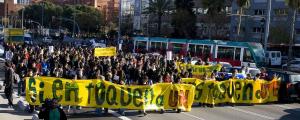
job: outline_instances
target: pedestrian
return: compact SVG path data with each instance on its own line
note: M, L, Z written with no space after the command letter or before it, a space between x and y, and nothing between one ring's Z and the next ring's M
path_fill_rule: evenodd
M14 71L12 67L12 63L8 61L9 62L4 63L6 64L5 76L4 87L5 85L5 90L4 90L6 98L8 99L8 106L9 108L13 108L13 95L12 97L13 91L14 75Z
M50 102L49 100L45 100L45 104L46 104L40 111L38 115L39 117L39 119L50 120L67 120L67 117L65 113L58 105L58 100L54 98Z

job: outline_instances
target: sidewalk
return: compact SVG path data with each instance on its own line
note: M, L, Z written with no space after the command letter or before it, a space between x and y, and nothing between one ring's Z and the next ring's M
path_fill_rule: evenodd
M23 100L23 98L17 98L17 96L15 93L13 96L13 101L14 105L15 105L13 109L12 108L8 108L7 102L8 104L8 102L5 96L4 89L3 87L0 91L0 112L1 120L19 120L28 119L32 119L32 114L28 113L26 113L26 112L19 109L17 105L17 103L19 100ZM2 86L3 85L3 81L0 81L0 85Z

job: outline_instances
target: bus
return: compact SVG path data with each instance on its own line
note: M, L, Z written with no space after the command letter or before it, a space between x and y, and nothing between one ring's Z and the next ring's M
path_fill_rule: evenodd
M24 43L24 30L19 28L7 28L9 29L4 29L5 33L4 34L5 42L10 43L22 43L20 44Z
M234 66L244 66L259 67L265 65L265 56L263 48L260 43L248 42L237 42L217 40L201 40L179 39L166 38L152 37L133 37L134 46L133 51L138 52L142 51L156 52L160 52L161 54L165 54L165 51L170 50L175 54L180 55L185 55L188 53L190 53L192 57L197 57L203 59L210 58L211 61L227 62Z

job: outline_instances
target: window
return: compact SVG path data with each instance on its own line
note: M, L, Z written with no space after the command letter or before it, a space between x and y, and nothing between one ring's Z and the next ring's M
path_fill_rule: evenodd
M286 9L274 9L275 16L276 15L287 15L288 14L288 10Z
M145 41L138 41L137 44L137 48L144 49L146 48L147 44L147 42Z
M254 61L251 53L248 48L245 48L244 50L243 61L246 62L252 62L253 64Z
M256 33L264 33L264 29L260 27L253 27L253 31L251 32Z
M263 9L258 9L254 10L254 15L265 15L265 10Z
M174 53L177 54L184 48L184 44L174 43L172 43Z
M295 31L296 34L300 34L300 29L298 28L296 28Z
M217 58L222 59L233 59L234 55L233 57L234 53L234 50L236 50L232 47L222 47L220 46L218 47Z
M281 57L280 52L278 52L277 55L277 57Z
M272 53L271 54L272 59L273 58L277 57L276 56L274 52Z
M241 48L235 48L235 55L234 60L240 60Z

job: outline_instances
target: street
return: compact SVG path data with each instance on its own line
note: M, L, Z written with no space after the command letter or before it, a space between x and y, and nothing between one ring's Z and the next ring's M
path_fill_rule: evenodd
M285 120L298 120L300 117L300 103L295 103L293 104L269 104L249 106L245 105L235 106L234 107L228 106L217 106L213 108L205 107L199 107L196 103L193 107L191 112L187 112L177 113L174 111L167 111L163 114L158 113L160 112L149 111L147 117L140 114L135 110L126 110L126 116L121 116L116 112L109 109L109 114L105 115L98 115L93 112L89 112L95 110L90 108L84 108L76 114L72 113L68 114L68 118L72 120L80 120L97 119L116 120L120 119L125 120L164 120L168 119L173 120L234 120L255 120L253 119L262 120L268 120L272 119ZM3 89L0 92L0 116L4 116L0 120L9 120L13 119L17 120L22 119L31 119L33 115L21 110L16 105L19 100L24 100L24 98L17 98L16 94L14 94L14 99L15 109L8 109L8 108ZM1 72L0 78L1 86L4 79L4 65L1 61L1 69L0 74Z

